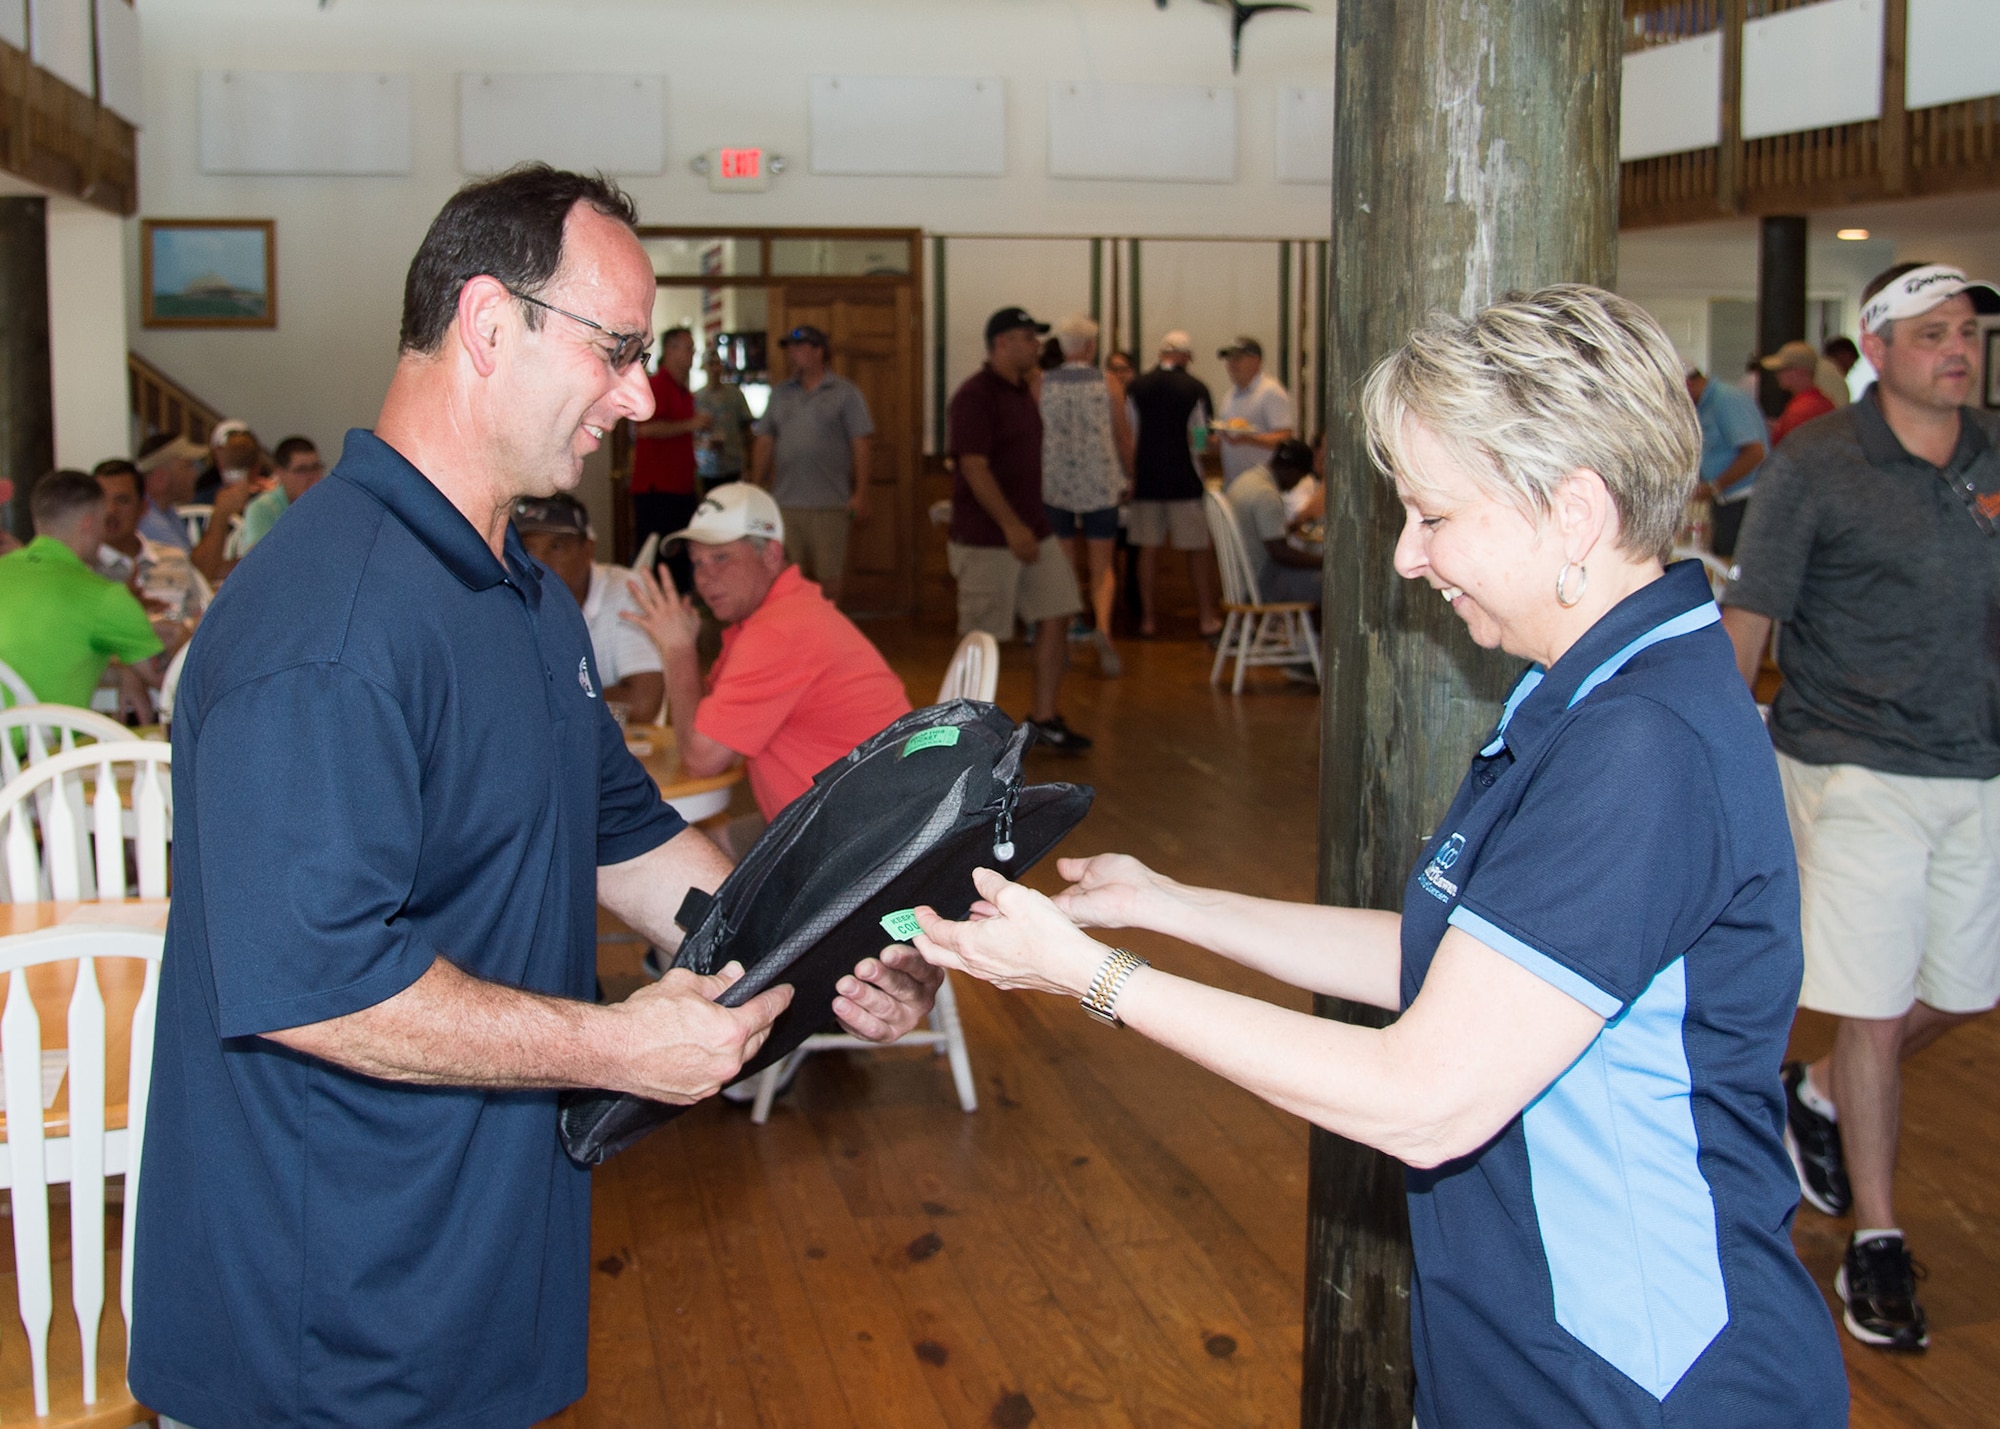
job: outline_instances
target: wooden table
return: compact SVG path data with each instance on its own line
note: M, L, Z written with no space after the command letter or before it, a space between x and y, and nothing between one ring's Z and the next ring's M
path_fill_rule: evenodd
M702 777L687 775L682 769L674 732L669 726L641 725L632 728L627 744L658 785L664 798L691 824L721 813L727 809L731 790L745 775L740 763L717 775ZM635 741L652 747L648 753L635 746Z
M104 958L96 960L98 983L105 1006L107 1130L125 1127L132 1015L142 990L146 971L145 959ZM116 902L44 902L0 905L0 938L59 928L96 927L138 928L164 933L169 903L163 899ZM43 1050L66 1048L68 1009L78 965L72 960L25 969L40 1025ZM46 1135L67 1136L69 1081L66 1075L56 1098L43 1117ZM5 1115L0 1113L0 1135L4 1135Z

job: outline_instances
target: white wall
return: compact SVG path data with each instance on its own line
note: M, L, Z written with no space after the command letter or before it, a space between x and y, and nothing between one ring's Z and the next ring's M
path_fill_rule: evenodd
M268 440L297 429L331 446L346 426L370 423L393 363L402 274L433 213L458 184L457 74L463 71L655 73L667 76L667 173L624 180L650 223L905 226L946 233L1289 237L1325 236L1330 226L1328 187L1275 180L1276 101L1280 87L1326 85L1332 72L1333 0L1315 0L1315 14L1267 16L1246 31L1241 76L1230 76L1227 11L1182 0L1163 11L1140 0L613 0L335 0L323 10L314 0L143 0L146 120L139 144L142 212L150 216L274 217L277 221L280 328L270 332L140 331L134 314L135 347L202 398L250 421ZM393 70L412 74L413 169L406 177L218 177L199 172L197 87L201 69ZM1008 147L1004 178L920 179L812 175L808 163L810 78L827 73L1005 76ZM1238 181L1228 185L1054 180L1046 176L1047 84L1068 81L1233 85L1239 102ZM767 194L711 194L687 164L713 146L755 144L793 160Z
M126 356L127 346L123 223L118 217L68 198L50 197L47 212L47 274L50 314L50 357L56 463L61 466L86 470L107 457L129 454L131 444Z

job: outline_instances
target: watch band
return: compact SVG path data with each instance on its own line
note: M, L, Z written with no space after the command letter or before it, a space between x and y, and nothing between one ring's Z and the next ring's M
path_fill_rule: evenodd
M1124 1025L1115 1010L1117 998L1124 984L1136 970L1150 966L1147 961L1124 949L1113 949L1098 970L1080 1004L1084 1011L1095 1019L1115 1027Z

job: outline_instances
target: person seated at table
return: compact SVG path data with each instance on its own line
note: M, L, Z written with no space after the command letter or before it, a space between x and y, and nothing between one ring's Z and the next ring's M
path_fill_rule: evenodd
M1465 319L1439 313L1373 371L1363 392L1369 443L1406 514L1394 570L1445 599L1477 645L1528 663L1413 868L1398 912L1292 904L1187 886L1116 853L1057 861L1070 886L1052 899L982 868L972 920L953 924L920 907L917 950L938 965L1011 987L1062 993L1327 1130L1404 1160L1414 1267L1408 1293L1418 1421L1427 1429L1695 1425L1710 1429L1830 1429L1847 1424L1847 1387L1831 1318L1789 1237L1799 1189L1781 1138L1787 1107L1779 1073L1803 972L1798 875L1775 757L1698 562L1666 563L1698 471L1700 431L1671 340L1642 309L1600 289L1568 284L1509 299ZM1395 1013L1387 1027L1353 1026L1169 973L1086 937L1085 927L1151 928L1311 991Z
M197 479L196 460L206 452L202 446L181 435L161 433L148 438L139 446L134 463L142 488L143 508L136 524L139 532L157 545L191 552L193 543L176 508L194 499Z
M275 484L249 502L243 510L241 524L229 540L226 552L232 561L239 560L266 536L282 515L324 476L326 467L316 445L305 436L290 436L279 443L273 454Z
M664 689L660 657L646 634L621 616L636 608L628 584L632 572L625 568L593 561L596 540L586 509L574 496L561 492L546 498L517 499L511 521L527 552L551 571L574 596L586 621L603 700L625 706L629 721L652 721L661 711Z
M105 496L97 480L79 471L59 470L40 478L30 494L30 510L37 534L28 545L0 559L0 658L33 690L39 702L85 707L112 657L130 664L160 654L164 643L137 597L125 585L99 575L92 567L104 537Z
M1241 471L1230 483L1225 493L1251 560L1259 600L1266 602L1322 601L1321 555L1293 544L1285 496L1313 474L1313 449L1300 439L1287 438L1276 446L1269 460Z
M702 622L693 597L676 597L650 572L637 573L630 585L638 610L624 617L642 628L658 648L683 771L698 777L718 774L743 759L763 823L807 789L818 772L911 709L903 684L860 630L784 557L782 516L771 494L747 482L719 485L703 498L690 525L668 538L688 543L695 589L723 628L721 653L703 684L695 649ZM742 822L729 830L730 851L740 858L762 826Z

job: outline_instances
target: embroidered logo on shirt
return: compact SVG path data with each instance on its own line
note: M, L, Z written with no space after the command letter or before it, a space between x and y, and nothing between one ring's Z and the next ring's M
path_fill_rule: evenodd
M580 686L587 697L594 699L598 696L594 689L589 675L587 657L580 659L577 673Z
M1455 832L1426 866L1419 878L1420 887L1442 902L1450 902L1459 892L1458 885L1444 876L1461 858L1466 844L1465 836Z

